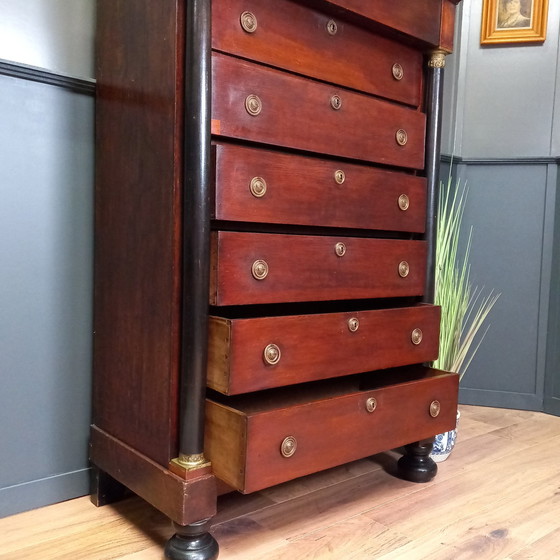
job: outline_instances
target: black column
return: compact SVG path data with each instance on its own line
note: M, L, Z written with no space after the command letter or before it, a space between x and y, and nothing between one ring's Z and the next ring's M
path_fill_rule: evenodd
M204 411L207 361L210 258L210 199L209 195L211 171L211 0L186 0L185 5L185 90L184 94L185 110L184 128L183 243L182 365L180 415L180 457L202 454L204 439Z
M426 156L425 169L427 180L427 208L425 238L428 244L427 268L423 302L428 303L434 303L435 289L435 262L438 206L439 198L439 176L441 141L443 85L445 54L441 53L435 53L430 60L426 76L427 81L426 96L427 121L426 142Z

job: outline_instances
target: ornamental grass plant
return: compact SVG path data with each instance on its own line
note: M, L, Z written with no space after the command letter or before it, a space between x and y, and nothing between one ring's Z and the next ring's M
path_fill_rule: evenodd
M440 349L438 358L433 365L437 369L458 373L461 380L488 331L487 318L500 295L492 291L484 296L484 289L472 285L470 277L470 265L469 261L472 238L472 226L469 231L464 250L461 250L461 229L468 192L468 188L459 181L453 189L451 174L446 183L441 184L437 223L435 270L435 304L441 306Z

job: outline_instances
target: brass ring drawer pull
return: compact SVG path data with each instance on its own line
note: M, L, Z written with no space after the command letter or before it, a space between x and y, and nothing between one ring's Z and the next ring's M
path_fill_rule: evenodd
M353 317L348 320L348 328L350 332L356 332L359 328L360 323L359 322L358 318Z
M334 110L338 110L341 109L342 105L342 101L339 95L333 95L331 98L331 106Z
M401 211L407 211L410 205L410 201L408 196L405 194L401 194L398 199L398 205Z
M338 28L337 23L333 20L332 19L327 22L326 27L328 33L333 36L337 34Z
M398 63L394 63L392 67L392 74L395 80L399 81L403 79L404 75L404 71L402 66Z
M346 251L346 247L344 243L341 242L337 242L335 246L335 252L338 257L342 257L345 255Z
M408 140L408 136L406 130L402 129L400 129L396 131L395 136L396 141L398 145L403 146L407 144Z
M240 17L240 22L243 29L245 31L248 33L254 33L256 30L258 25L256 16L252 12L244 11Z
M419 345L422 341L423 337L423 333L421 329L420 328L416 328L412 331L411 336L411 340L414 345Z
M252 273L253 277L257 280L263 280L267 277L269 270L268 264L263 260L259 259L254 262L252 266Z
M267 184L265 180L261 177L254 177L250 183L250 190L252 195L257 198L263 197L266 193L267 189Z
M261 113L262 109L262 101L256 94L251 94L246 97L245 104L246 111L252 116L257 116Z
M407 261L403 261L399 263L398 270L399 275L403 278L405 278L409 275L410 269L409 263Z
M341 185L345 182L346 176L345 177L345 172L341 170L336 170L334 174L334 178L335 182L339 185Z
M279 347L275 344L270 344L265 347L263 354L263 358L264 362L268 365L275 365L280 362L281 356L281 352Z
M287 436L281 443L280 451L283 457L288 458L294 455L297 449L297 439L293 436Z
M373 397L371 397L367 399L366 404L366 408L367 412L371 413L374 412L377 407L377 400Z
M434 418L438 417L440 413L441 409L441 405L439 401L435 400L431 402L429 409L430 416Z

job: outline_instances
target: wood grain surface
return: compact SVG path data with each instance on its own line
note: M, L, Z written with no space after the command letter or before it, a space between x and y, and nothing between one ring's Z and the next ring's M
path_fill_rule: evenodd
M399 42L380 36L341 19L289 0L276 0L273 4L267 0L214 0L213 5L213 34L212 45L214 49L357 90L405 103L416 107L421 104L423 58L421 52ZM246 11L252 12L256 20L256 29L252 32L245 31L240 24L240 15ZM399 64L403 74L397 80L393 75L393 64ZM329 21L336 26L328 31Z
M221 143L215 146L215 161L216 177L214 218L221 220L257 223L283 224L412 232L423 232L425 228L426 182L424 178L400 172L383 170L372 166L350 164L350 162L298 156L277 151L250 148ZM259 178L267 185L264 194L258 197L251 193L251 183L254 178ZM407 205L404 209L399 206L399 196L407 196ZM341 183L335 180L336 172L343 172Z
M252 233L221 231L213 233L212 250L212 268L210 296L212 305L234 305L281 302L295 302L417 296L423 293L426 261L426 243L421 241L301 235ZM263 260L268 264L268 275L262 280L256 280L252 273L253 263ZM399 275L399 265L403 262L408 263L409 272L404 278ZM337 243L343 243L346 251L342 257L334 253Z
M413 307L288 316L273 316L248 319L226 319L210 317L210 354L208 370L208 386L226 394L235 394L393 367L432 361L437 358L440 312L438 307L422 305ZM269 344L275 344L280 354L280 360L274 364L266 363L263 354ZM421 329L422 339L413 343L412 334L415 329ZM355 331L350 330L349 321L357 321Z
M424 163L425 114L413 109L337 86L327 84L214 52L212 59L212 119L219 122L220 134L231 138L301 150L414 169L423 169ZM257 95L262 103L259 115L250 115L245 106L247 96ZM396 135L399 130L405 130L407 134L406 145L397 144ZM333 109L331 104L333 96L340 97L340 109Z

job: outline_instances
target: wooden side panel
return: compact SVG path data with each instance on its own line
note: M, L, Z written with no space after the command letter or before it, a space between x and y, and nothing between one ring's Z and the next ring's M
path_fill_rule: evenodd
M208 353L209 375L211 375L208 385L217 390L226 393L229 383L232 340L231 331L231 321L220 317L210 317L209 323L208 346L209 344Z
M242 413L226 406L220 405L207 399L206 408L206 421L204 455L212 462L213 473L221 480L232 488L239 488L245 486L245 474L247 438L248 438L247 417Z
M219 143L216 147L216 175L215 218L223 220L283 224L309 225L414 232L423 232L425 226L426 182L424 178L343 162L284 154L267 150L248 148ZM251 182L255 177L260 177L266 184L266 192L260 197L253 195L250 188ZM340 170L344 173L343 183L339 184L335 179L335 173ZM399 197L404 196L408 198L406 207L399 206Z
M179 242L180 234L179 153L178 149L180 108L177 88L182 87L175 70L182 64L180 19L175 0L99 0L98 5L96 155L95 232L95 265L94 424L164 466L175 453L179 342Z
M212 119L218 123L220 134L232 138L392 165L420 169L424 166L425 115L415 110L343 89L219 54L213 54L213 82ZM261 112L255 117L246 110L246 101L249 95L257 95L261 101ZM405 146L397 143L397 133L400 129L406 131L407 138ZM338 110L332 109L333 96L339 96L341 105Z
M449 0L442 0L442 13L440 37L440 42L439 44L440 48L450 53L453 51L454 44L455 24L456 2L452 2Z
M266 303L316 301L348 299L417 296L423 293L426 256L426 244L422 241L394 240L298 235L240 233L236 232L216 232L213 237L214 259L211 295L213 305L236 305ZM268 275L262 280L256 280L252 273L253 262L264 259L268 266ZM399 266L402 262L408 263L410 273L405 277L400 277ZM341 257L337 256L335 249L336 243L344 243L346 253Z
M231 320L231 346L209 360L208 385L224 394L237 394L327 378L430 361L437 358L438 348L440 311L438 307L423 305L414 307L339 313ZM274 343L282 354L277 364L269 365L263 359L264 348ZM211 321L211 332L218 331L223 320L214 316ZM359 321L356 331L350 331L348 322L352 319ZM417 329L421 330L421 341L413 337L413 332L419 333ZM228 357L227 361L222 359L226 353ZM229 380L225 388L223 382Z
M311 9L299 3L283 0L276 0L272 3L268 0L214 0L213 5L213 48L218 50L347 87L417 106L421 104L422 68L422 54L393 40L382 37L340 19L332 20L331 16ZM252 12L256 20L256 27L253 32L244 31L240 23L240 14L246 11ZM397 80L393 74L393 64L399 64L404 72ZM336 28L327 29L329 21L334 21Z
M91 433L91 458L95 465L129 488L180 525L187 525L215 515L217 490L215 477L209 473L187 480L182 479L171 472L105 432L94 427Z

